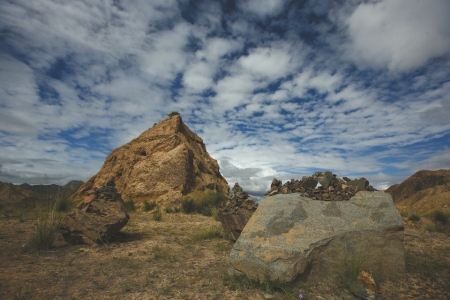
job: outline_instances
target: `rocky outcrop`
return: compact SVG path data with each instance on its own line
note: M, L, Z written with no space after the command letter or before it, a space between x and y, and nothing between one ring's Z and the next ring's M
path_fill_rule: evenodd
M391 197L388 193L363 191L357 193L347 201L319 201L304 197L300 193L282 194L264 197L260 203L258 208L245 227L230 253L230 263L233 269L243 273L252 278L264 280L266 276L273 280L291 281L298 277L309 282L335 282L344 269L346 263L361 261L361 268L379 272L381 278L395 280L403 277L405 270L403 243L403 235L404 225L401 217L395 207Z
M434 171L422 170L417 172L400 184L394 185L390 187L385 191L391 194L395 203L396 203L408 198L419 191L433 187L450 183L450 170L442 170Z
M292 179L283 185L281 181L274 178L271 184L271 189L265 194L271 196L278 194L300 193L301 197L306 197L314 200L337 201L349 200L357 191L374 191L374 189L365 178L363 178L352 180L346 177L343 179L337 178L337 176L330 171L326 171L324 172L317 172L310 176L305 176L300 180Z
M238 183L236 183L232 190L234 194L225 202L221 203L218 212L218 217L221 222L223 227L229 238L235 241L238 239L241 233L248 221L256 210L258 206L248 194L240 187Z
M437 210L441 210L445 212L450 212L450 170L440 170L436 171L419 171L400 184L392 186L385 191L391 194L398 210L415 213L423 215L431 213Z
M96 188L91 191L91 194L78 204L62 221L59 228L65 241L72 244L92 244L100 242L105 242L126 225L129 219L129 216L126 211L124 202L119 193L117 193L113 179L111 177L101 190Z
M114 150L107 158L100 171L86 182L72 197L72 201L80 201L86 197L87 193L95 187L103 186L109 176L114 176L117 189L124 199L144 200L153 201L165 205L179 202L183 196L195 191L201 191L208 189L228 195L228 184L220 173L217 161L210 157L202 140L185 125L179 115L174 115L159 123L130 142Z

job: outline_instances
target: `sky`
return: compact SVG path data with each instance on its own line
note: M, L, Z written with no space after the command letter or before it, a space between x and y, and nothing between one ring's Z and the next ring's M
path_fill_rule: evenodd
M375 188L382 189L401 182L418 170L450 169L450 6L449 0L315 1L264 0L221 1L155 0L3 0L0 5L0 181L16 183L64 183L75 179L84 181L98 172L111 151L135 138L174 111L180 112L185 124L202 138L210 155L219 162L221 172L231 186L237 182L252 195L264 195L274 177L284 181L310 175L317 171L330 170L339 177L358 178L364 176Z

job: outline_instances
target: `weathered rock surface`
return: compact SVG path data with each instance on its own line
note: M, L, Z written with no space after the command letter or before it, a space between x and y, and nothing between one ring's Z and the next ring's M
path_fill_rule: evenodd
M100 192L96 187L88 197L87 197L63 219L60 225L60 231L67 242L73 244L92 244L106 241L123 228L127 223L129 219L123 200L117 192L115 188L114 182L111 178Z
M236 241L239 237L241 233L248 221L256 210L258 206L248 194L240 187L238 183L236 183L232 190L235 193L228 200L220 205L218 213L218 217L221 222L224 229L227 234L232 240Z
M210 157L201 138L191 131L183 122L179 114L166 119L143 133L138 137L130 142L114 150L107 158L100 171L92 177L71 197L72 201L82 201L94 187L103 186L110 176L115 177L116 186L123 199L127 199L155 201L160 204L166 204L177 203L182 197L194 191L213 190L228 195L229 185L220 173L217 161Z
M403 277L405 270L403 243L403 233L404 225L401 217L394 206L391 196L383 192L359 192L348 201L319 201L304 197L297 193L291 194L281 194L263 198L258 208L245 227L230 254L230 264L236 270L252 278L265 279L266 273L272 279L291 281L300 275L303 280L314 282L335 282L343 270L343 262L355 259L362 255L362 268L379 271L383 279L398 279Z

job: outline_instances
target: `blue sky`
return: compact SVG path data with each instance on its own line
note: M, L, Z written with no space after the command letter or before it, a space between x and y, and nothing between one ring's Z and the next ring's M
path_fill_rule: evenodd
M86 180L100 169L107 155L115 148L128 142L164 118L170 111L178 111L187 125L203 139L211 156L219 161L222 173L231 186L238 181L244 189L255 195L264 194L274 177L284 180L309 175L318 170L331 170L339 176L358 177L365 176L376 188L384 188L402 181L418 170L450 169L450 23L448 19L450 4L449 0L319 1L258 0L229 1L59 0L5 0L0 6L0 181L35 184L44 182L46 174L51 183L64 183L72 179Z

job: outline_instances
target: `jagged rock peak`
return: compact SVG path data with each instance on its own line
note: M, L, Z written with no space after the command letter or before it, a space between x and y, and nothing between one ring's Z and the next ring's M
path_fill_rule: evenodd
M228 184L219 171L219 166L216 160L210 157L206 150L203 140L186 126L178 114L165 119L126 144L112 151L99 172L91 178L73 195L71 199L78 202L85 198L89 191L95 187L99 188L104 185L109 177L113 177L118 191L124 200L133 199L137 201L144 200L153 200L161 204L175 204L181 200L182 196L187 195L194 191L209 189L228 195Z

